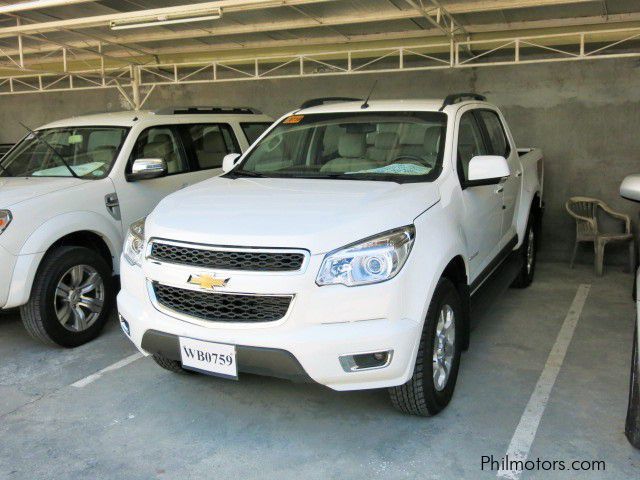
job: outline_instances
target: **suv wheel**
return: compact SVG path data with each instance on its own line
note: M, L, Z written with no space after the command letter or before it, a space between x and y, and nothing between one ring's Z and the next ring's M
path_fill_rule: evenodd
M430 304L424 325L413 374L408 383L388 389L393 406L404 413L422 416L431 416L437 414L447 406L453 396L460 362L463 318L462 304L458 291L450 280L444 278L439 281Z
M520 255L522 259L522 265L518 275L511 286L514 288L526 288L532 283L534 276L537 257L538 236L539 230L536 226L536 219L533 215L529 220L525 233L524 241L519 250Z
M172 360L158 354L154 354L152 357L156 364L166 370L170 371L174 373L185 374L190 373L190 371L184 369L180 361Z
M39 268L28 303L21 307L21 315L23 323L31 336L40 341L65 347L75 347L88 342L98 336L108 319L113 302L113 294L112 271L104 259L93 250L82 247L61 247L46 256Z
M638 326L636 322L631 366L629 399L625 432L628 440L634 447L640 449L640 367L638 355Z

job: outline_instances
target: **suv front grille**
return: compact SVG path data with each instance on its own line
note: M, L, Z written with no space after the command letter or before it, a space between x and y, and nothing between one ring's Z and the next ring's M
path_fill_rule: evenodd
M301 269L305 259L305 254L294 252L255 251L237 250L218 250L210 248L201 248L154 241L151 248L150 258L162 262L224 270L264 272L278 272L297 271Z
M164 307L178 313L204 320L218 322L235 322L254 323L275 321L284 317L288 311L292 296L227 294L196 291L169 286L154 282L153 288L157 302Z

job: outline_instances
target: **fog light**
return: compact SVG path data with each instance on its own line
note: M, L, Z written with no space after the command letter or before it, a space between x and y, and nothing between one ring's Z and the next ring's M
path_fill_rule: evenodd
M119 319L121 327L124 333L129 337L130 337L130 328L128 322L120 315L119 314Z
M339 359L342 367L345 372L352 372L366 370L378 369L386 367L390 364L393 354L393 350L387 350L389 351L384 351L346 355L340 356Z

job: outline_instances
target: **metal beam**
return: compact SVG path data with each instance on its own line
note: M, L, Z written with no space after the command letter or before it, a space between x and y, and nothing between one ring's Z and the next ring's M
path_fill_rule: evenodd
M183 46L171 46L154 49L144 53L148 55L197 54L204 52L211 56L217 56L224 55L226 51L258 49L264 50L271 49L283 49L308 46L352 43L367 42L394 41L401 39L435 38L441 35L440 31L432 30L420 30L400 31L359 35L352 35L346 40L343 35L326 36L314 38L303 38L288 40L254 41L241 43L232 42L215 45ZM566 19L542 20L508 23L469 25L465 26L468 32L475 35L496 34L503 32L515 33L519 30L565 30L604 24L601 16ZM607 24L640 22L640 11L639 13L610 15ZM36 55L59 50L59 46L44 45L40 47L29 46L24 48L24 55ZM124 48L120 51L110 50L109 56L113 58L129 57L129 52ZM80 48L93 42L66 42L67 48ZM3 47L7 54L17 56L18 50ZM90 55L78 58L91 59ZM95 49L100 49L97 41ZM38 59L30 59L31 64Z
M45 8L60 7L68 6L83 3L95 2L97 0L34 0L0 6L0 14L4 14L15 13L39 9Z
M145 16L167 14L179 12L183 13L189 9L216 8L221 7L225 14L244 11L285 6L296 6L337 0L223 0L216 2L199 3L186 6L174 7L89 17L40 23L13 27L0 28L0 38L12 37L20 33L48 32L69 28L77 29L107 26L111 21L131 18L135 15ZM239 34L318 27L318 22L313 19L305 18L297 21L271 22L204 29L191 29L178 32L167 31L159 33L145 32L146 33L118 37L119 41L126 43L133 42L137 43L161 41L170 41L178 39ZM447 5L447 11L451 15L515 9L566 4L593 3L594 0L490 0L484 1L476 0L472 2L454 3ZM326 26L333 26L368 22L417 18L423 16L422 12L415 10L389 10L367 15L336 15L318 19Z

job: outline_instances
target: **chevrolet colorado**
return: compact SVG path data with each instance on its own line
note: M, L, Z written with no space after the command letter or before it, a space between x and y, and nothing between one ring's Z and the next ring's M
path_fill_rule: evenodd
M228 155L223 162L224 175L168 196L145 218L132 225L127 237L121 263L122 289L117 299L122 329L137 347L164 368L176 372L191 370L236 379L240 371L320 383L338 391L388 387L393 405L405 413L427 416L440 412L452 398L461 357L469 338L469 299L506 258L516 255L521 266L513 285L526 288L533 280L542 203L542 153L535 149L517 150L501 111L477 94L456 94L441 100L410 100L358 101L332 98L309 101L271 126L244 155Z

